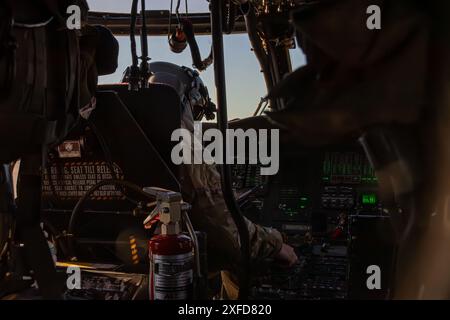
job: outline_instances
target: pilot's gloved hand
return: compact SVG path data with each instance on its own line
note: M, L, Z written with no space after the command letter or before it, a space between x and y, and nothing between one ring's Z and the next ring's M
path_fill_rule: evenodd
M298 258L293 248L287 244L283 243L279 252L274 257L276 261L282 265L289 267L293 266L298 260Z

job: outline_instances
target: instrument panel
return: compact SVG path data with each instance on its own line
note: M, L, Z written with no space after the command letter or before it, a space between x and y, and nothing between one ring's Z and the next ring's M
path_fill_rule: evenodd
M360 289L366 271L360 261L370 261L369 257L386 265L392 260L393 250L392 240L386 248L385 240L378 248L384 247L377 257L365 250L365 238L385 237L380 232L391 235L389 219L379 198L378 181L374 171L361 148L357 146L347 146L337 149L323 150L317 149L294 151L281 151L279 171L275 176L258 176L258 165L236 166L233 171L234 185L237 195L241 194L243 190L255 190L241 205L244 214L254 222L265 226L277 228L283 235L285 241L295 249L301 261L288 270L270 264L257 280L253 290L253 299L324 299L371 298L374 294ZM384 297L387 293L378 292L376 298ZM358 229L364 224L364 232ZM365 234L357 238L354 234ZM385 268L390 270L391 266Z
M326 232L326 225L331 223L326 219L334 214L338 216L343 213L347 215L371 213L377 215L382 213L382 206L379 200L377 178L362 150L349 148L343 151L332 151L308 150L297 152L286 152L281 154L279 173L273 176L261 176L259 165L238 165L233 167L233 185L238 195L252 188L256 189L251 200L253 204L257 203L261 210L255 222L265 225L278 228L284 231L297 231L310 229L315 233L321 233Z
M255 271L251 299L309 299L384 298L388 294L394 251L389 219L380 200L378 180L361 147L357 146L348 146L331 149L301 149L295 151L281 147L278 173L272 176L262 176L260 165L236 165L232 167L233 186L240 206L244 214L255 223L276 228L282 232L285 242L292 246L300 258L299 262L291 268L282 268L273 263L261 264L260 272ZM80 257L112 262L118 259L115 252L128 252L129 243L120 239L128 239L128 234L137 235L139 220L123 206L128 203L122 199L110 199L100 193L85 212L94 214L81 215L77 250ZM67 211L54 209L59 208L72 208L74 199L70 198L70 192L76 182L77 191L96 182L88 179L104 179L104 175L110 175L109 166L97 159L99 155L89 154L84 161L53 157L52 165L44 171L44 208L46 213L51 216L53 225L62 230L67 224ZM365 287L366 281L366 267L370 264L379 264L387 274L382 276L384 290L377 292L368 292ZM59 152L74 152L73 141ZM111 200L118 202L114 207L119 213L111 217ZM108 221L108 228L98 228L102 221ZM79 150L89 151L89 143ZM131 226L124 233L123 226ZM90 239L93 233L99 238ZM115 174L123 176L119 169ZM113 243L116 249L110 252ZM78 183L79 178L85 185ZM106 193L111 190L99 190Z

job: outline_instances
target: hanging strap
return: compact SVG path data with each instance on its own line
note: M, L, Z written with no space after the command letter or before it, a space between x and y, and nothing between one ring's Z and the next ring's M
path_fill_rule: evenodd
M8 97L11 91L12 84L15 74L15 54L16 44L14 38L12 34L12 27L13 21L11 9L8 3L4 1L4 3L0 5L3 12L3 14L0 18L0 65L0 101ZM2 72L5 75L1 75Z
M56 0L41 0L45 5L49 11L58 22L62 28L65 28L66 26L66 19L61 14L60 9L58 5L58 1Z
M47 241L40 226L41 198L41 177L40 170L42 159L41 154L34 155L22 158L18 188L18 202L16 218L16 239L24 244L23 252L25 261L29 268L34 272L33 276L37 283L40 291L44 299L62 299L62 285L59 283L54 263L49 248Z

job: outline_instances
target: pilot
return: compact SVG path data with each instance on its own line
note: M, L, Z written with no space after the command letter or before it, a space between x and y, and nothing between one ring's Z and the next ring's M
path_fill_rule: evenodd
M236 281L236 275L240 267L240 248L238 231L225 203L222 193L220 176L214 165L200 164L184 164L181 169L182 175L181 183L184 199L192 205L191 218L195 229L207 232L208 257L209 272L221 272L223 291L224 298L237 299L239 291ZM161 83L172 86L180 95L182 103L182 127L193 131L194 121L200 121L205 114L207 119L212 119L215 108L210 99L207 90L196 71L165 62L152 62L149 67L153 74L150 79L150 83ZM245 219L249 232L251 252L251 265L253 269L265 260L274 260L283 265L288 266L294 265L298 260L293 248L283 242L282 236L277 230L261 226Z

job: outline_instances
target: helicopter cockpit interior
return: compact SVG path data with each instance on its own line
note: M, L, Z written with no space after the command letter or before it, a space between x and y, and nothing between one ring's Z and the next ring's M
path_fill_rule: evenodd
M450 299L448 196L449 153L448 140L450 53L448 6L442 2L411 0L213 0L124 1L111 0L98 12L95 0L19 0L0 3L0 139L2 167L0 175L0 300L64 299L73 300L176 300L247 299L251 300ZM230 115L230 101L235 102L227 75L231 69L243 75L251 70L236 69L224 53L239 50L237 46L228 48L226 39L244 35L259 69L253 76L264 83L264 95L246 92L257 107L248 117ZM158 51L172 55L175 60L153 59L154 36L164 40ZM188 65L173 63L181 53L190 60ZM296 67L292 54L301 54L306 62Z

